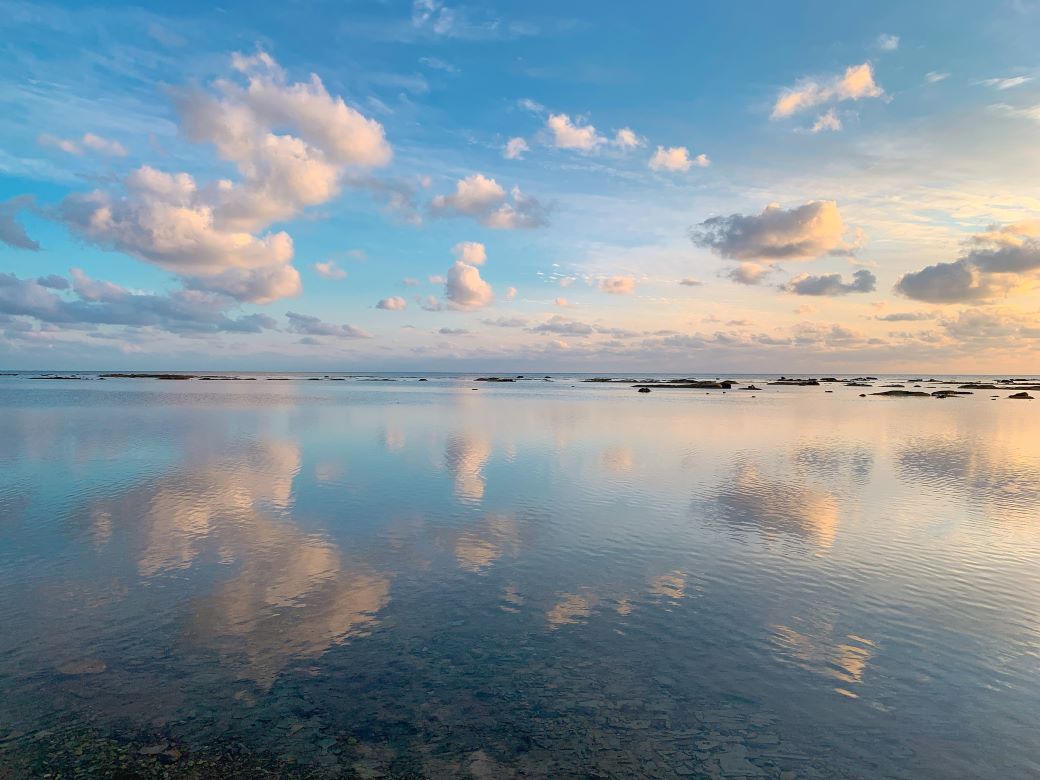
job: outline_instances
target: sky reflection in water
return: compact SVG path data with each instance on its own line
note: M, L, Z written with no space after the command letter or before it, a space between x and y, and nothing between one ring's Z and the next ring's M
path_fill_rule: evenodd
M982 394L952 401L860 399L855 388L782 388L749 395L653 392L562 382L486 387L459 380L320 383L32 382L0 379L0 723L10 749L22 750L38 730L78 721L113 730L155 729L187 746L229 736L328 771L579 774L592 767L621 774L659 775L736 767L892 776L1029 776L1040 770L1033 718L1040 709L1039 409Z

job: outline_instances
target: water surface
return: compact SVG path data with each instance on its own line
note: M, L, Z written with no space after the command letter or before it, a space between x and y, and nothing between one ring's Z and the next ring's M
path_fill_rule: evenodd
M1033 777L1040 773L1040 402L1009 401L1001 390L946 400L859 397L881 388L763 386L761 391L635 390L567 377L502 384L476 383L471 377L413 376L274 381L34 380L28 375L0 378L0 771L117 767L190 774L205 765L248 776L252 759L286 774L429 777Z

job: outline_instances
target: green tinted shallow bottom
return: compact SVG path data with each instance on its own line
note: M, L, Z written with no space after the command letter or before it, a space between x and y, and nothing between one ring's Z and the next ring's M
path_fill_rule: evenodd
M0 777L773 777L1032 777L1040 771L1034 719L1040 708L1040 534L1040 410L984 392L953 399L859 398L859 387L768 386L757 376L755 394L675 389L640 395L632 387L556 376L552 382L475 384L470 377L399 377L392 381L167 382L135 379L33 381L0 377Z

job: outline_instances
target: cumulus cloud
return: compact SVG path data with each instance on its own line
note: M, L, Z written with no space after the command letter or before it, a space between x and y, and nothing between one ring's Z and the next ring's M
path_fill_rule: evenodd
M32 197L22 195L0 202L0 242L15 248L37 251L41 248L39 243L29 237L22 225L17 221L18 214L31 206L33 202Z
M554 304L559 307L567 307L570 305L568 300L564 297L555 297Z
M197 280L214 277L213 287L233 294L239 289L256 301L298 293L298 274L289 267L293 256L293 242L286 232L264 232L272 223L290 219L308 207L324 203L337 195L348 172L387 164L392 156L381 125L328 93L317 74L305 82L289 83L284 72L270 56L262 51L253 56L233 55L231 64L240 78L216 80L211 91L184 88L173 92L183 132L193 142L212 144L220 157L236 166L239 181L222 180L200 185L187 173L167 173L145 165L124 178L124 193L116 196L101 191L65 198L60 213L70 228L96 244L127 253L193 279L197 287L206 283Z
M456 182L455 193L435 196L428 205L431 214L438 217L455 216L467 216L473 218L486 227L494 229L540 228L548 223L548 208L533 197L525 195L516 186L508 194L496 180L480 174L474 174Z
M487 258L485 245L479 242L460 242L453 247L453 251L457 259L465 263L472 265L483 265Z
M506 159L523 159L523 155L530 149L525 139L521 137L512 137L506 144L503 150L503 157Z
M403 297L395 296L382 299L376 304L376 308L379 309L395 311L406 309L407 303Z
M507 289L503 298L507 301L511 301L515 299L517 292L517 288L510 285Z
M313 264L313 268L318 274L327 279L343 279L348 275L346 271L338 266L335 261L330 260L323 262L317 262Z
M956 303L972 301L987 297L991 293L981 281L978 275L966 261L962 260L956 262L935 264L902 276L894 287L897 292L909 298L931 303Z
M741 262L740 264L726 272L725 276L735 283L751 286L761 284L765 277L776 269L772 266L751 262Z
M287 312L286 317L288 321L287 331L308 336L330 336L342 338L365 339L373 337L364 330L349 324L336 324L325 322L316 316L306 315L294 312Z
M692 167L706 167L710 165L710 161L706 154L700 154L691 159L687 146L667 147L659 146L648 162L648 166L651 170L660 171L683 172L687 171Z
M626 127L621 129L616 132L613 144L622 149L633 149L646 145L646 140L637 135L632 129Z
M546 121L546 126L550 132L554 146L561 149L572 149L584 152L593 152L608 142L606 138L598 134L593 125L573 122L568 114L551 114Z
M463 310L479 309L491 303L494 297L491 286L481 278L479 270L476 266L470 265L460 259L456 261L448 271L445 283L445 296L448 300L451 308Z
M228 313L238 305L232 298L211 292L191 290L180 290L165 295L137 292L106 281L94 280L78 269L72 269L72 291L74 298L70 300L55 293L55 289L67 290L71 285L63 277L51 276L38 280L22 279L12 274L0 273L0 314L33 318L43 323L65 327L92 327L106 325L155 328L178 334L199 334L223 332L257 332L275 327L277 323L267 315L259 314L231 317Z
M775 102L771 115L771 119L782 119L821 104L877 97L884 95L883 89L875 81L872 65L868 62L848 67L842 75L821 81L810 79L801 79L795 86L783 90Z
M634 293L636 286L636 280L631 277L616 275L601 280L600 285L600 290L608 294L623 295Z
M844 282L843 277L838 273L818 275L803 274L795 277L782 288L788 292L799 295L814 296L836 296L854 293L868 293L876 290L876 277L872 272L866 269L860 269L854 273L852 281L848 283Z
M722 257L739 260L774 259L810 259L826 254L848 254L852 247L843 241L844 224L836 203L832 201L813 201L791 209L784 209L778 204L770 204L758 215L735 214L707 219L691 230L691 238L696 245L710 249Z
M186 288L204 290L222 293L241 301L259 304L266 304L280 299L298 296L303 289L298 271L291 265L275 265L262 268L230 268L219 273L206 276L182 276Z
M970 238L961 257L957 261L928 266L918 271L905 274L896 284L895 291L910 298L932 303L952 303L976 301L993 297L1008 289L1024 277L1033 277L1040 269L1040 221L1026 221L1002 226L994 225L984 232Z

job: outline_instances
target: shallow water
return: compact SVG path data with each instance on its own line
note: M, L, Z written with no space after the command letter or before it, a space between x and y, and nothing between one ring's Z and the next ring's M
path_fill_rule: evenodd
M0 764L16 775L47 767L88 768L131 762L138 770L187 774L224 760L226 776L253 755L285 774L379 776L1035 777L1040 771L1040 402L1008 401L1004 390L945 400L859 397L881 388L763 386L761 391L656 390L650 394L568 378L496 385L459 377L267 381L0 379Z

